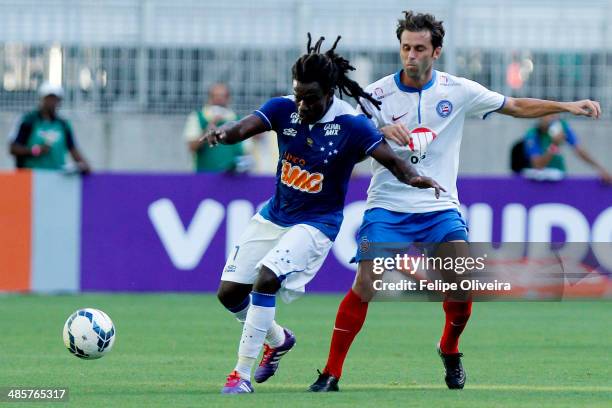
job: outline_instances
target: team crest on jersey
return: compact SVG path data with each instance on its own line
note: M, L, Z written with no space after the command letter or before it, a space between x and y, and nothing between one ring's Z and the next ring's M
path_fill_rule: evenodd
M417 164L422 160L426 158L426 155L428 147L433 141L438 136L431 129L424 127L416 128L410 132L411 137L409 143L409 147L414 153L410 158L410 162L413 164Z
M296 112L294 112L290 114L291 124L301 124L301 119L300 121L299 114Z
M438 115L444 118L448 117L452 112L453 107L452 103L448 100L443 100L439 101L436 107L436 112L437 110Z
M317 193L321 191L324 177L322 173L311 173L303 169L297 165L293 166L286 160L282 160L281 179L281 183L287 186L300 191L310 193Z

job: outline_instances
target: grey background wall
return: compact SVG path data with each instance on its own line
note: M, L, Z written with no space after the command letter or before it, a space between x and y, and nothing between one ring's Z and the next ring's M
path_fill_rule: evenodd
M148 115L118 114L106 115L85 113L67 115L72 121L79 145L90 160L95 169L115 171L191 171L191 159L182 136L186 115ZM461 151L460 174L482 174L500 175L509 173L509 153L512 143L523 134L534 121L514 119L495 114L483 121L475 119L466 121ZM612 122L605 120L596 121L584 119L578 119L570 122L577 132L585 147L603 164L612 172ZM570 174L594 174L592 170L577 159L568 151L566 157ZM0 134L7 136L18 113L0 113ZM0 169L11 169L14 165L8 153L8 143L4 137L4 142L0 149Z

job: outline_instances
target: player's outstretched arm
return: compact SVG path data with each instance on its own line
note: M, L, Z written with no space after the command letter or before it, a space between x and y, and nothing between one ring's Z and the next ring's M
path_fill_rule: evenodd
M91 173L91 167L78 148L74 147L69 151L79 170L82 174L87 174Z
M377 161L387 168L399 181L417 188L424 189L433 188L437 199L440 195L440 191L447 191L434 180L428 177L419 175L414 167L404 162L401 158L396 155L384 139L372 152L370 155Z
M609 185L612 185L612 174L610 174L604 166L603 166L592 157L588 151L584 149L581 145L576 145L574 148L574 152L584 161L590 165L598 172L600 177L603 182Z
M233 122L229 122L218 128L211 129L204 134L198 141L198 148L207 143L211 148L219 143L224 144L236 144L253 136L269 130L268 126L256 115L251 114L238 121Z
M546 100L527 98L517 98L507 97L503 106L499 111L499 113L519 118L535 118L544 116L550 114L567 112L577 116L587 116L596 119L601 115L601 110L599 102L588 100L584 100L572 102L559 102Z

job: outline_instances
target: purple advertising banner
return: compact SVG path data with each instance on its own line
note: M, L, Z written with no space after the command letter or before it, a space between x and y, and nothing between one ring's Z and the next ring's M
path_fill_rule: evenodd
M215 291L228 253L250 218L274 191L274 178L221 175L147 175L97 174L84 179L82 209L81 289L85 291L191 291ZM462 178L458 184L463 213L468 221L471 241L538 242L561 241L586 242L610 242L612 235L612 190L593 179L572 179L554 183L544 183L514 178ZM354 178L351 183L346 202L344 224L332 251L317 276L308 287L308 291L331 292L344 292L351 286L355 266L347 263L357 248L354 237L365 209L366 192L369 178Z

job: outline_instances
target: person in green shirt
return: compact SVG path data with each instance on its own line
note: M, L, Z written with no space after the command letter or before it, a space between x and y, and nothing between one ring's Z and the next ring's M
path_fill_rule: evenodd
M566 172L565 160L561 153L561 146L566 143L571 146L576 155L596 170L603 181L608 184L612 184L612 177L605 168L592 157L581 145L575 132L565 120L560 119L557 113L540 118L536 126L528 130L524 138L524 152L530 165L529 169L525 170L523 174L527 177L545 180L557 180L563 178Z
M57 114L64 92L61 86L56 85L46 82L39 88L40 102L38 108L23 115L16 126L16 133L10 145L10 152L15 158L17 168L60 170L66 170L66 154L69 153L75 162L78 170L82 173L90 173L90 166L76 146L72 129L69 122Z
M209 87L207 103L199 110L192 112L188 118L183 132L190 151L193 155L196 172L216 172L235 171L240 164L243 153L242 144L230 145L225 145L212 149L206 145L197 142L208 130L214 129L224 124L238 119L237 115L229 108L230 95L228 87L224 84L218 83Z

